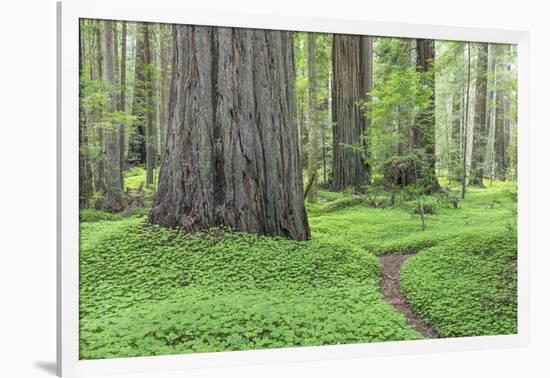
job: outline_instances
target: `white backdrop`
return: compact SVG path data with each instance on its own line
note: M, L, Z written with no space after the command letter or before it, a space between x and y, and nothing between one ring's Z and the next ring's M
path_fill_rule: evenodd
M0 201L0 257L0 287L2 298L0 314L0 342L1 354L0 377L45 377L54 375L55 353L55 59L55 0L20 0L0 5L3 20L0 24L0 163ZM147 375L157 377L174 377L184 375L191 377L254 377L355 376L470 377L487 376L510 377L543 377L550 372L547 362L550 347L549 304L550 273L549 236L545 222L549 213L550 181L547 175L549 130L546 125L547 110L550 105L550 33L549 8L540 0L507 1L469 0L452 1L406 0L367 1L337 0L317 0L313 1L279 0L269 3L250 0L202 0L196 5L205 8L258 11L265 10L278 13L402 22L495 28L526 29L531 31L531 180L530 194L532 203L531 224L531 347L519 349L366 359L189 371L182 373Z

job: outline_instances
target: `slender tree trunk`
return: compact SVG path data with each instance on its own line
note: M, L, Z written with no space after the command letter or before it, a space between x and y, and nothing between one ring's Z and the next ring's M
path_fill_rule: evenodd
M134 124L134 130L129 136L127 160L131 165L141 164L145 164L146 156L145 140L146 138L145 134L147 111L147 83L146 72L147 68L145 64L145 50L143 37L144 33L143 28L146 26L142 23L138 23L137 26L135 50L135 68L134 91L133 96L132 113L136 120Z
M333 72L329 71L328 80L327 113L327 126L323 128L322 142L323 162L323 182L326 187L328 181L327 172L327 152L326 129L327 127L332 129L332 115L331 111L332 107L332 73Z
M467 157L468 135L468 120L470 89L471 65L471 46L470 42L467 42L467 84L465 104L465 120L464 131L463 154L462 177L462 199L466 198L465 197L466 190L467 170Z
M459 153L460 157L460 161L459 165L461 168L462 164L464 146L464 139L465 141L464 135L466 120L467 119L465 110L466 98L466 94L469 84L465 83L465 78L468 76L464 69L463 75L461 79L461 95L460 118L460 151ZM462 177L462 173L460 173L460 177ZM462 181L462 178L459 180Z
M80 20L79 24L80 28L79 33L79 74L80 78L79 89L79 204L80 208L85 208L89 207L89 201L93 194L93 179L87 150L88 144L87 132L86 115L84 108L82 99L83 95L83 86L82 82L84 73L83 68L83 63L85 55L85 45L82 26L84 21Z
M96 203L96 207L110 211L120 210L122 200L120 183L121 185L120 156L118 146L119 139L118 128L118 124L112 124L105 132L106 157L105 159L106 171L105 182L106 188L105 195L101 200ZM104 23L105 80L109 87L108 111L113 114L117 108L117 98L115 74L115 54L113 44L113 22L107 19Z
M119 84L120 82L120 67L119 44L118 22L113 20L112 25L112 39L114 63L114 83ZM119 111L120 99L120 92L116 90L116 84L115 86L115 98L116 110Z
M497 108L496 106L495 133L495 154L496 176L497 180L503 181L506 179L507 163L507 145L506 124L504 108L504 96L502 91L497 91L496 97Z
M167 126L169 121L169 102L172 56L171 42L172 36L170 26L166 25L161 25L160 57L161 67L161 104L160 127L161 152L163 151L165 143Z
M517 180L517 111L513 111L513 104L517 104L517 91L510 92L510 97L508 103L508 129L509 133L508 144L508 162L509 160L508 169L508 178L511 180ZM513 53L514 46L509 44L508 48L510 53ZM512 68L509 62L507 66L508 71L511 73Z
M103 126L99 124L96 124L95 128L97 136L97 145L98 155L96 163L96 169L94 183L95 191L102 192L106 190L105 178L105 166L104 162L105 150L105 142ZM103 41L101 28L102 22L98 20L96 23L95 28L96 57L96 65L95 78L98 82L103 80L103 55L102 51ZM98 119L102 117L101 111L97 110L94 115L94 118Z
M435 44L434 40L422 39L416 39L417 61L417 70L421 75L421 83L429 89L430 93L427 107L417 118L414 123L413 132L413 144L415 149L423 150L425 160L422 165L420 175L427 184L426 190L431 193L440 189L436 174L435 135L435 73L433 66L435 59Z
M307 171L309 190L307 196L308 203L316 203L318 200L318 180L317 176L318 164L318 127L317 90L317 77L315 37L315 33L307 33L308 53L308 109L309 113L308 138L308 164Z
M488 92L488 96L490 104L490 111L487 115L488 133L487 143L485 148L484 167L484 177L490 177L492 183L494 176L494 149L495 139L496 117L496 95L497 73L497 62L495 52L494 53L495 46L489 43L489 66L488 71L492 73L492 85Z
M352 187L357 191L361 192L364 186L368 181L367 154L368 145L366 140L367 122L360 108L358 103L365 98L367 91L366 83L370 80L367 69L368 65L369 39L363 36L333 34L333 80L332 103L333 133L333 154L331 191L341 191L348 187Z
M150 28L148 24L144 24L143 27L144 53L144 63L146 67L145 83L146 89L146 115L145 138L146 179L146 185L152 185L154 182L154 171L156 159L156 134L154 129L155 109L153 98L154 98L154 79L151 71L152 63L152 55L150 41Z
M372 103L372 98L371 93L373 89L373 50L373 36L364 36L365 56L363 71L364 71L363 78L363 83L362 85L365 89L365 99L367 104ZM370 157L369 154L367 134L372 122L371 115L369 114L365 116L365 130L363 134L364 139L363 144L366 146L365 153L366 160L364 164L366 168L365 184L370 185L371 181L372 168L369 161Z
M226 226L249 233L284 236L297 240L309 239L309 231L303 198L304 194L299 157L295 101L293 40L290 32L266 30L177 25L174 47L174 72L172 83L170 121L168 125L166 145L162 158L159 186L150 216L150 222L170 226L178 226L189 231L201 230L214 226Z
M500 139L501 145L501 159L502 163L501 172L501 178L504 182L510 178L510 165L511 161L510 144L512 132L512 121L511 114L512 98L511 100L512 92L513 91L507 90L502 92L502 132L502 136ZM510 60L507 56L506 60L507 62L504 67L507 77L511 76L511 69ZM511 45L509 46L502 46L505 53L509 53L509 49L513 48Z
M488 43L483 43L478 46L478 59L476 73L476 99L475 99L473 143L471 169L470 184L483 187L483 164L484 152L487 142L487 136L488 132L486 111L487 107L487 80L488 58Z
M459 77L457 75L455 84L457 89L453 94L452 105L452 128L451 137L452 141L451 150L451 176L460 183L459 168L461 164L462 138L462 108L463 84L462 73Z
M445 113L450 114L450 118L446 118L445 127L445 131L446 153L447 157L446 158L447 168L448 186L449 190L452 186L453 181L452 174L452 156L451 133L453 130L453 124L454 122L453 117L454 97L452 94L449 99L448 97L445 103Z
M120 95L119 110L122 112L126 112L126 76L127 44L127 25L126 21L122 21L122 28L121 55L120 64L121 62L120 71ZM121 189L124 189L124 178L126 137L125 132L125 126L120 124L119 145L119 164L121 175L120 174L121 181L120 185Z

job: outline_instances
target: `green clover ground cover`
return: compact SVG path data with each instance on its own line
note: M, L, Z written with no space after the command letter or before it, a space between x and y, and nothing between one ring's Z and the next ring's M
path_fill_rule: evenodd
M401 286L403 293L415 312L431 324L441 337L510 334L517 333L517 233L514 226L515 190L515 184L500 184L490 189L470 189L466 200L456 209L449 206L439 206L434 215L428 215L426 231L421 231L419 219L398 208L390 209L373 209L351 203L352 207L333 213L310 217L314 239L344 245L354 245L374 254L390 254L420 253L407 260L401 270Z
M349 207L333 212L325 212L317 208L308 216L314 240L352 246L363 249L376 255L387 254L405 254L414 253L465 233L483 231L489 233L498 233L507 229L514 215L511 210L514 205L514 199L509 195L516 187L512 184L501 184L488 189L480 189L470 188L466 199L457 210L447 203L439 204L434 214L426 215L426 230L422 231L419 217L413 214L405 208L398 206L390 208L374 208L366 207L354 200L348 200ZM320 208L325 208L332 203L328 202Z
M441 205L427 218L427 228L422 232L418 217L398 207L385 209L366 207L356 200L345 200L343 195L320 193L325 203L309 213L313 240L301 243L279 238L260 237L218 230L191 235L160 227L147 225L144 217L111 217L88 213L81 218L80 279L80 357L88 359L300 346L416 339L422 337L407 325L403 316L381 298L379 286L379 264L376 254L421 252L403 266L403 290L413 308L443 336L465 336L477 334L512 333L515 329L515 264L516 244L509 230L513 203L508 193L512 186L496 186L492 189L472 190L459 209Z
M170 229L146 225L144 218L129 218L121 221L86 222L81 224L80 353L83 359L233 350L394 340L417 339L421 336L407 326L403 316L382 300L378 290L379 267L377 258L358 249L313 241L300 243L278 238L259 237L216 230L191 236Z
M441 337L450 337L513 334L517 333L517 239L515 233L505 232L493 233L481 231L476 233L466 234L421 252L406 261L401 270L401 289L416 313L431 322L432 326Z

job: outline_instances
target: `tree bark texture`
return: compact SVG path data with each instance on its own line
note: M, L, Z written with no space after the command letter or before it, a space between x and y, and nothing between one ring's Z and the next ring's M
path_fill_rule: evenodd
M150 28L148 24L143 24L144 56L145 73L144 78L145 82L144 85L145 89L146 105L145 114L146 112L145 123L145 152L146 174L146 185L152 185L154 180L154 170L156 161L157 141L154 125L155 113L154 94L153 75L151 70L153 65L150 37Z
M97 136L97 150L100 151L95 165L94 184L95 190L99 192L105 190L105 166L103 157L105 149L105 141L103 127L100 125L96 125L95 129ZM102 21L98 20L97 19L95 27L96 62L95 63L96 68L93 72L93 79L100 81L103 81L103 50L102 25ZM96 110L93 118L101 118L102 111Z
M106 159L105 164L105 195L99 202L96 207L109 211L115 211L120 209L121 203L121 179L119 145L119 136L118 129L119 125L113 123L105 132ZM115 76L115 60L113 44L113 24L111 20L106 20L104 26L104 49L105 53L104 62L105 81L109 86L109 94L108 111L113 114L117 108L117 99Z
M345 35L335 34L333 38L333 75L332 108L333 130L333 155L331 191L341 191L348 187L354 187L356 191L361 191L363 186L368 182L367 153L368 146L366 140L367 121L360 108L358 103L365 99L368 88L367 83L372 79L368 76L369 58L368 58L370 38L365 36Z
M309 190L307 194L307 199L309 203L316 203L318 200L318 177L317 173L318 167L318 132L319 126L317 102L317 75L316 58L315 33L307 33L308 53L308 109L309 113L308 122L308 159L307 171Z
M122 21L121 45L120 86L120 93L119 110L122 112L126 112L126 87L127 83L126 74L127 45L127 21ZM121 173L120 177L121 181L120 186L124 190L124 176L123 174L125 166L126 133L124 125L120 125L119 144L119 168Z
M468 121L470 94L471 68L471 43L467 41L467 85L465 103L465 117L464 126L463 141L463 145L462 178L462 187L461 196L463 200L465 198L467 181L467 161L468 139Z
M497 179L502 181L506 180L508 167L508 159L507 155L509 138L507 134L505 108L505 101L503 92L498 90L496 98L497 106L496 110L495 129L495 174Z
M366 102L369 103L372 101L371 93L373 89L373 36L364 36L365 47L366 49L364 70L366 74L363 75L364 82L362 85L365 89L366 92L365 97ZM369 160L368 139L364 139L364 143L366 150L365 154L367 159L366 164L366 173L365 184L370 185L371 183L371 172L372 168ZM365 116L365 132L370 128L371 122L371 115L369 114Z
M188 231L203 230L213 226L227 226L237 230L251 233L283 236L296 240L308 239L309 231L303 198L303 186L300 165L295 103L293 46L291 33L280 31L177 25L175 33L170 119L167 131L166 146L162 157L158 189L149 218L152 223L183 228Z
M172 25L162 25L161 23L160 28L161 32L160 51L161 87L161 94L160 135L160 151L163 151L165 144L167 126L169 121L169 106L168 108L170 89L170 84L172 64L172 50L171 45L172 29Z
M436 171L435 142L435 70L432 68L435 61L435 45L434 40L428 39L417 39L416 42L417 71L421 74L421 83L425 86L429 88L429 95L427 107L417 118L414 123L413 130L413 144L416 149L422 150L426 160L424 163L419 175L426 184L427 190L430 192L438 191L440 188L437 178Z
M469 183L476 186L483 186L483 160L488 136L487 117L487 80L488 58L488 43L483 43L478 46L478 56L476 74L476 93L475 98L473 151L472 155L470 180Z
M145 52L143 36L143 30L144 24L138 22L135 50L135 71L134 88L132 109L132 113L136 118L134 125L134 129L129 136L127 160L132 165L145 164L146 157L145 144L145 135L147 102L146 91L146 79Z
M495 45L489 43L489 48L488 52L489 56L489 63L488 72L491 72L492 76L492 84L491 88L488 88L488 95L490 106L490 110L487 114L488 136L485 149L484 166L484 177L489 177L492 181L494 178L494 149L495 141L496 107L497 107L496 103L497 65L497 61L495 51Z
M87 132L86 115L84 108L82 99L83 95L83 86L81 81L79 87L79 208L87 208L89 205L89 200L93 194L93 177L88 155L85 150L88 144ZM82 26L79 30L79 74L81 78L83 74L83 63L85 50ZM82 25L83 21L80 21L80 27Z

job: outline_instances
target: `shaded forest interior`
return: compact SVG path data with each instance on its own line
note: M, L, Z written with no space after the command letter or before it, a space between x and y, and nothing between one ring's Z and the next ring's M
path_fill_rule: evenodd
M517 333L517 53L515 45L431 40L82 19L80 23L79 174L80 198L80 358L87 359L420 339L424 336L451 337ZM380 286L384 272L390 270L393 298L385 298ZM399 265L386 270L386 261L399 261ZM418 323L428 331L419 334ZM385 255L413 255L405 258Z
M179 214L156 213L160 223L199 229L221 224L251 232L284 235L299 239L307 238L306 214L287 226L267 225L261 218L273 216L266 209L240 217L245 202L259 201L274 212L285 212L260 193L272 189L257 187L253 198L239 197L239 193L228 194L223 186L242 191L254 181L282 180L295 174L282 187L292 194L274 193L272 201L290 198L283 206L295 214L304 212L294 197L306 194L308 203L319 203L318 190L345 191L364 196L384 192L393 197L404 190L413 197L444 192L463 199L469 186L483 187L497 181L515 181L517 174L517 152L516 49L511 45L326 34L262 32L223 28L182 27L179 33L173 25L110 21L82 20L80 38L80 207L119 212L152 206L152 197L158 190L163 154L167 150L165 171L208 165L210 181L202 187L186 187L192 198L182 193L166 195L186 186L181 180L192 180L199 172L189 172L168 185L156 205L183 203ZM173 122L210 127L204 136L210 138L207 146L193 145L201 136L177 137L179 130L186 130ZM276 79L279 98L263 97L262 88L252 88L260 78L266 83ZM272 51L259 51L258 38L274 38ZM225 199L197 198L206 191ZM274 65L273 72L264 72L256 64ZM191 83L192 70L199 71L199 82ZM264 118L281 117L281 121L262 124ZM206 209L193 208L196 201L204 201ZM247 180L236 177L253 168ZM133 175L141 169L144 173L141 182ZM278 53L286 61L272 63ZM278 110L279 103L283 97L287 104ZM201 106L203 102L213 103L208 109ZM234 143L242 145L230 152ZM238 129L240 140L232 134ZM239 90L237 100L230 98Z

